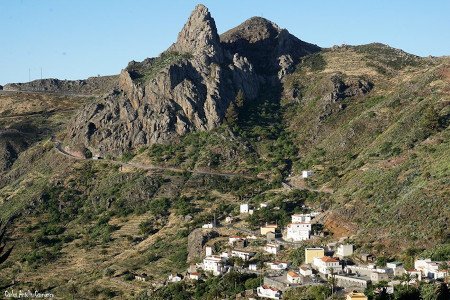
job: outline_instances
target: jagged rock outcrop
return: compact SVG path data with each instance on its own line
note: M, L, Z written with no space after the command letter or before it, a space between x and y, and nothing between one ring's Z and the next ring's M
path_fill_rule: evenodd
M118 80L118 89L98 102L90 104L78 113L68 130L67 142L71 145L84 145L94 153L100 155L108 153L116 155L144 145L167 142L193 130L209 130L221 124L230 103L234 101L238 91L242 90L246 101L251 101L258 96L261 84L268 82L291 71L299 56L318 51L318 47L301 41L264 19L263 26L259 26L260 18L251 19L250 24L258 23L250 32L246 26L241 25L219 38L214 20L205 6L198 5L179 34L176 42L166 51L156 58L150 58L140 62L131 62L121 73Z
M259 17L253 17L236 27L224 33L220 36L223 48L232 53L237 53L248 58L249 62L255 67L258 73L265 74L278 74L280 77L293 70L293 68L298 61L300 57L320 51L320 47L304 42L292 35L285 29L281 29L275 24L266 19ZM280 74L277 73L283 70Z
M6 91L16 91L39 92L53 92L62 93L85 94L104 94L117 87L118 79L118 75L113 75L111 76L103 76L93 77L83 80L62 80L50 78L50 79L35 80L30 82L22 83L13 83L7 84L2 88Z
M211 239L219 236L218 232L214 231L206 231L200 228L194 230L189 234L188 239L188 243L187 248L188 252L187 261L192 262L202 257L203 253L203 248L206 243Z
M358 96L362 96L366 94L372 90L374 85L371 81L366 78L361 77L355 78L350 78L344 79L340 74L336 74L330 77L330 83L332 87L331 92L322 97L322 101L324 102L322 114L319 116L319 120L324 120L333 113L340 110L345 109L346 105L344 103L340 103L342 99Z
M22 133L16 130L9 129L7 130L0 130L0 172L4 171L9 169L14 162L18 157L19 153L27 148L27 143L25 138Z

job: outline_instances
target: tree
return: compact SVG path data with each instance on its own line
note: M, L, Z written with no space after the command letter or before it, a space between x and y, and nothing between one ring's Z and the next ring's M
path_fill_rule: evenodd
M236 105L232 102L230 102L225 114L225 119L228 124L234 126L232 125L236 125L238 120L238 114Z
M242 90L239 90L237 94L235 99L235 103L238 109L240 109L244 106L245 102L245 96Z

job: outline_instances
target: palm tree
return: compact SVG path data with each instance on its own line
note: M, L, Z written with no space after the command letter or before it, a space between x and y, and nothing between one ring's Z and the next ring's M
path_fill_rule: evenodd
M6 247L6 243L5 238L7 228L6 223L2 228L2 221L0 221L0 264L1 264L6 261L6 260L10 255L14 247L15 246L11 246L8 250L5 251Z
M334 293L335 287L336 282L334 270L333 268L328 268L329 273L330 271L330 276L328 278L328 282L331 286L331 290L333 296Z

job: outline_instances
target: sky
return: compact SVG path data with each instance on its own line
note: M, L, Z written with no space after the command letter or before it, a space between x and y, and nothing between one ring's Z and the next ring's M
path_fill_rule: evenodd
M41 69L43 78L82 79L92 76L117 74L132 60L140 61L148 57L156 56L173 43L196 4L202 3L207 6L216 22L219 33L225 32L253 16L262 16L287 29L302 40L324 47L343 44L357 45L373 42L381 42L420 56L435 56L450 55L450 0L322 0L205 0L201 2L188 0L159 1L129 0L0 0L0 85L12 82L24 82L41 78Z

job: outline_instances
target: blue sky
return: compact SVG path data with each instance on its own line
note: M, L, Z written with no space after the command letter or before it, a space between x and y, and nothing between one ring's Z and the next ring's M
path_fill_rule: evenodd
M41 67L45 78L78 79L99 75L117 74L131 60L139 61L147 57L156 56L172 43L194 7L200 1L182 0L172 1L106 0L0 0L0 84L28 81L29 73L31 68L31 79L39 79ZM275 22L303 40L326 47L338 44L363 44L371 42L381 42L417 55L450 55L450 1L441 0L378 0L374 1L340 0L305 1L293 0L202 0L210 10L220 33L232 28L252 16L262 16Z

